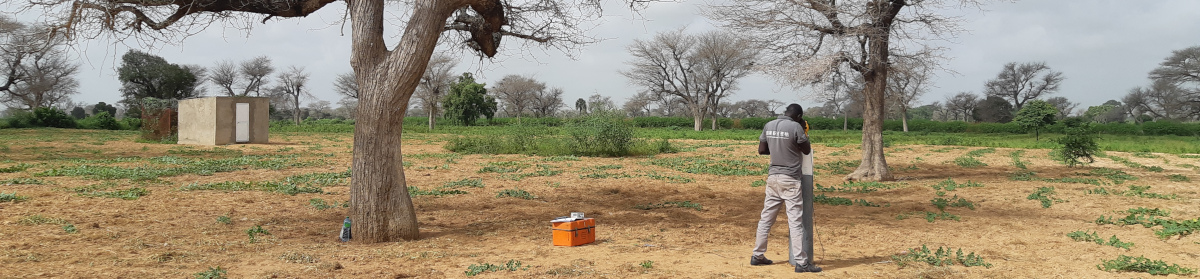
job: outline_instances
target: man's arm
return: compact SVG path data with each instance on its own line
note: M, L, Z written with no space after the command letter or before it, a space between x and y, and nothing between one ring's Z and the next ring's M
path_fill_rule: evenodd
M801 152L805 155L809 155L812 151L810 142L806 141L800 144L800 148ZM760 153L762 148L760 144Z
M770 151L767 142L763 141L760 141L758 148L758 154L761 155L770 155Z

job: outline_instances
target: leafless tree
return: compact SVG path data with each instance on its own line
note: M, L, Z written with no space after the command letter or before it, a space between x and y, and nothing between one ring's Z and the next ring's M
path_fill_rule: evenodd
M349 72L340 74L335 78L334 87L334 92L347 98L358 99L359 91L355 76L353 72Z
M712 31L695 36L698 44L693 59L697 60L697 66L695 74L695 80L704 87L702 92L706 100L705 107L711 115L711 130L717 130L717 118L721 115L729 114L728 106L723 110L721 106L722 100L736 90L738 81L751 73L758 51L751 45L749 40L741 38L730 32Z
M961 92L946 99L945 104L946 109L952 117L949 117L954 120L965 121L971 118L975 108L975 106L980 100L979 96L969 92Z
M270 59L265 56L260 56L255 58L237 63L228 60L216 62L207 72L207 77L196 76L198 81L211 81L221 92L221 94L228 96L248 96L252 93L256 96L261 96L269 81L269 76L276 71Z
M769 117L774 116L771 106L771 102L757 99L750 99L736 102L733 106L737 110L736 116L743 117Z
M618 108L614 102L612 101L611 97L601 95L597 93L589 96L586 103L588 104L588 110L592 113L605 112L609 112L618 110Z
M529 77L518 75L506 75L491 88L489 92L494 93L502 104L506 113L510 116L516 116L519 125L521 117L535 103L537 98L542 92L546 91L546 84Z
M452 72L457 65L457 61L445 54L441 53L436 53L431 57L419 82L415 95L421 103L428 116L427 123L430 130L434 129L436 116L440 115L439 110L441 107L440 103L444 95L449 91L449 87L456 77ZM355 86L353 91L357 92L357 86Z
M1157 98L1175 101L1178 108L1172 108L1178 112L1174 114L1194 119L1200 118L1200 46L1192 46L1184 49L1173 51L1171 56L1167 57L1159 66L1150 73L1150 78L1156 82L1151 86L1162 90L1153 90L1159 93Z
M564 92L563 88L556 87L549 90L543 90L536 95L530 108L535 117L549 117L559 110L564 107L562 96Z
M1070 116L1071 114L1079 104L1079 103L1070 102L1070 100L1064 97L1058 96L1060 97L1056 97L1048 98L1046 101L1052 105L1058 110L1058 114L1057 118L1061 120L1062 119Z
M238 68L245 83L243 91L239 96L248 96L250 92L254 92L256 96L261 95L261 89L265 87L269 82L268 78L275 70L271 63L270 57L261 56L245 61L243 61Z
M849 71L857 74L866 86L862 92L864 113L862 160L858 168L845 178L853 180L892 180L884 155L882 132L885 113L885 93L887 85L889 60L892 55L936 57L937 48L922 44L928 39L943 39L957 32L957 18L937 14L940 10L966 5L976 5L973 0L953 1L925 0L860 0L856 1L816 0L740 0L711 5L706 13L737 33L746 35L765 51L761 68L781 82L800 87L828 81L831 76Z
M1133 88L1124 100L1125 106L1129 107L1134 110L1131 115L1135 116L1147 113L1155 119L1166 119L1180 121L1191 120L1200 117L1200 103L1191 102L1187 91L1168 79L1157 79L1148 87Z
M1045 95L1056 93L1064 78L1062 72L1053 71L1043 62L1020 63L1011 62L1006 64L996 78L988 81L985 85L987 96L997 96L1011 101L1016 111L1020 110L1027 101L1040 98Z
M69 103L71 95L77 94L78 82L74 77L78 72L79 65L69 58L62 48L64 41L62 37L51 37L44 27L31 26L0 16L0 72L5 75L0 86L0 103L11 108L30 110L41 107L55 107Z
M923 60L906 57L901 57L895 60L890 69L892 76L888 78L887 90L886 94L890 101L896 105L902 122L903 131L908 133L907 119L908 110L913 107L915 101L927 92L930 86L930 81L932 74L932 70Z
M645 91L641 91L626 99L623 105L624 110L628 116L637 117L650 116L655 98L649 93Z
M239 96L234 90L235 84L240 77L234 62L227 60L223 61L218 61L209 71L208 80L212 82L222 92L220 93L229 96Z
M451 37L448 41L456 41L484 56L492 57L499 53L502 38L524 39L542 46L570 50L576 46L593 41L582 34L586 27L582 25L601 15L600 0L569 1L534 0L517 3L494 0L412 0L389 6L383 1L347 1L352 48L351 65L355 72L361 92L356 115L349 215L355 220L352 225L356 241L369 243L415 239L419 236L416 214L407 190L402 164L401 146L402 121L412 96L440 38L446 33ZM7 0L28 3L25 11L42 12L44 20L52 21L59 32L78 37L93 38L103 35L149 37L166 41L202 28L215 21L237 21L252 17L265 19L303 17L325 7L336 0L178 0L156 1L80 0L43 1L28 0ZM401 28L401 34L390 47L384 39L384 26ZM648 0L625 0L634 4Z
M635 59L628 62L633 69L622 72L632 83L644 87L654 94L671 95L683 101L694 120L694 129L698 131L702 129L702 120L722 99L736 89L736 81L749 73L756 54L755 49L746 40L728 33L715 31L698 35L686 34L681 30L659 33L649 41L637 40L627 49Z
M292 66L287 70L278 74L279 84L273 89L274 93L286 100L293 110L292 113L293 119L297 125L301 124L301 116L300 103L302 98L304 99L313 98L306 85L309 80L309 74L301 67Z

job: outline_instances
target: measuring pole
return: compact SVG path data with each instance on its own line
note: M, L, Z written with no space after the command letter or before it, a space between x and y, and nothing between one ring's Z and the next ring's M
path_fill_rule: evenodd
M802 172L801 183L802 205L803 211L801 221L805 231L802 240L805 245L804 252L808 256L806 262L802 265L812 265L814 256L813 251L813 203L814 197L813 166L813 161L812 152L802 155ZM791 239L789 230L789 251L788 262L794 266L796 265L794 258L794 251L792 251Z

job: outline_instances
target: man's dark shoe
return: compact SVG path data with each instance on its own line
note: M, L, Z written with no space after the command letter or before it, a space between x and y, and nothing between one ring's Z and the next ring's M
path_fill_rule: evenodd
M822 271L822 268L819 267L814 265L796 265L795 268L795 272L798 273L803 273L808 272L817 273Z
M759 256L752 256L751 259L750 264L753 266L766 265L770 265L774 262L766 258L762 255L757 255Z

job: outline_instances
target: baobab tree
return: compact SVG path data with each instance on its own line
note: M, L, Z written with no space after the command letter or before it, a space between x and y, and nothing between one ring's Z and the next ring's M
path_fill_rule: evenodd
M988 81L985 85L987 96L994 96L1009 100L1017 111L1021 110L1026 102L1057 92L1064 79L1062 72L1053 71L1043 62L1021 63L1010 62L1006 64L996 78Z
M501 49L501 41L506 38L522 39L543 46L568 50L592 40L583 35L581 25L598 17L602 9L598 0L565 3L551 0L536 0L517 3L497 0L411 0L385 6L385 1L346 1L350 20L352 52L350 63L361 91L355 125L350 208L355 240L368 243L415 239L419 236L416 215L407 189L402 165L401 146L402 121L411 98L443 32L454 37L447 39L487 57L494 57ZM78 38L97 38L103 36L169 39L182 34L190 34L216 20L239 21L251 16L267 20L307 16L337 0L167 0L163 1L77 0L40 1L32 0L3 0L31 12L40 12L56 31ZM394 45L388 46L384 38L385 26L400 26L401 35ZM390 22L384 16L394 14L403 16ZM626 0L633 5L650 0ZM388 8L405 10L388 12Z
M852 180L892 180L884 155L882 131L884 118L889 59L892 55L911 56L936 53L938 49L922 44L927 39L942 39L957 32L956 18L936 14L938 10L959 5L935 0L742 0L710 5L705 13L736 33L746 35L764 50L761 69L781 82L798 87L808 86L825 81L830 77L847 70L860 76L865 85L861 95L864 101L862 145L862 160L858 168L845 178ZM970 0L961 0L962 4L976 4ZM893 40L905 42L893 44Z

